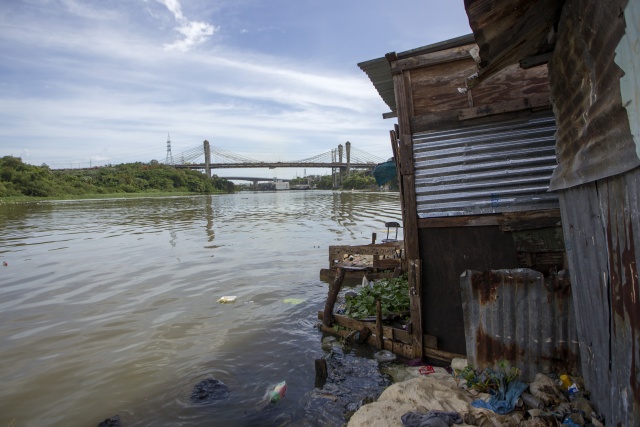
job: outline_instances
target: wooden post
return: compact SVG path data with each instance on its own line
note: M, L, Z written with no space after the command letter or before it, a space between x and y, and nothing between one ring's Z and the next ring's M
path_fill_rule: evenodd
M328 374L327 363L325 358L315 359L315 388L322 388L326 382Z
M415 358L423 356L423 344L421 298L421 260L418 259L414 260L409 260L408 271L410 302L411 324L412 334L413 338L412 342L413 352Z
M375 244L377 236L377 233L373 232L375 233L372 233L372 244Z
M333 315L333 309L343 282L345 276L346 270L342 267L337 267L336 271L336 275L333 283L329 287L328 295L325 306L323 317L323 324L328 327L332 326L334 322Z
M383 334L382 316L381 311L381 302L378 298L376 301L376 342L379 349L384 349Z

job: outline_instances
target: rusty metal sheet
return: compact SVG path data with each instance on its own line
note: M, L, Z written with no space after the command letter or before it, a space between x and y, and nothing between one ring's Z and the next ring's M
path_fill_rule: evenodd
M551 179L551 189L563 189L623 173L640 165L640 159L631 132L628 116L621 97L620 80L625 74L616 61L616 49L625 33L625 5L628 0L613 0L605 2L597 0L569 0L565 5L558 31L556 47L549 61L549 77L553 103L558 120L557 145L558 166ZM637 69L633 74L637 77Z
M504 361L521 370L521 380L532 381L538 372L559 372L580 373L580 357L569 275L564 271L547 279L539 272L528 269L513 269L482 272L467 270L460 278L468 362L476 368L495 367L497 362Z
M640 290L638 274L640 238L640 168L636 169L625 174L561 191L560 195L561 211L569 265L575 282L580 284L573 297L575 305L579 340L581 344L582 370L587 386L592 394L592 401L597 403L597 409L604 414L608 425L637 425L640 415Z
M419 218L484 214L558 208L558 194L548 192L549 179L556 165L554 148L555 120L550 111L518 119L464 127L444 131L413 134L413 144L415 167L417 208Z

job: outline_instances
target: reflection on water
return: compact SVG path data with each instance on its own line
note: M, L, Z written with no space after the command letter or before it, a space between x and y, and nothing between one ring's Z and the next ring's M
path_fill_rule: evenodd
M314 360L322 355L320 332L314 326L328 291L317 273L327 264L328 245L369 243L372 232L382 232L384 222L401 220L398 194L293 192L186 197L35 203L0 206L0 260L8 264L0 269L0 384L0 426L91 425L118 413L125 426L284 425L327 425L344 410L314 387ZM207 377L217 378L229 386L229 398L205 407L193 407L187 397L194 384ZM285 379L289 385L287 395L280 403L262 409L259 404L267 389ZM216 304L222 295L238 295L236 304ZM283 302L290 297L304 300L296 305ZM346 353L344 360L356 357Z

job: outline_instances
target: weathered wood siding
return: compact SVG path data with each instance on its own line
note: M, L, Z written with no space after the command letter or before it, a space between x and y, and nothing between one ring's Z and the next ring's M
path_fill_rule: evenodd
M582 372L597 408L605 415L608 425L636 425L640 417L640 291L638 273L640 258L640 228L638 217L640 210L640 168L624 174L565 190L559 194L568 259L574 283L574 299L583 367Z

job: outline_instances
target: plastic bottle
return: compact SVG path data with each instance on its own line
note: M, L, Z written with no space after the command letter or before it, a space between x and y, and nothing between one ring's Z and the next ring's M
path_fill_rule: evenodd
M282 381L276 385L274 389L270 394L270 398L271 402L276 403L285 395L287 388L287 386L286 381Z
M560 374L560 379L563 385L565 390L570 389L568 388L572 386L572 382L568 375L565 374L561 375Z
M544 405L542 401L530 394L522 392L521 397L523 401L527 406L528 407L532 409L544 409Z

